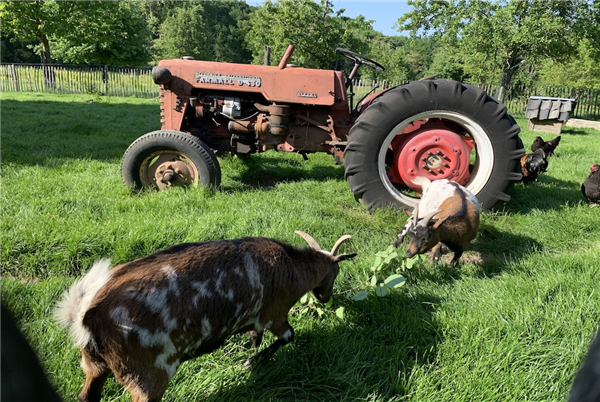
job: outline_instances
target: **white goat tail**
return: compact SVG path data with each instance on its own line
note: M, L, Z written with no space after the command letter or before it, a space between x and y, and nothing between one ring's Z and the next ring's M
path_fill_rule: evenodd
M108 259L103 259L95 261L90 271L83 278L72 285L69 290L64 293L63 298L58 304L54 312L54 317L57 322L70 330L71 335L76 344L80 347L84 346L91 340L91 335L89 331L83 324L83 317L89 308L97 293L110 277L109 272L111 268L111 261Z

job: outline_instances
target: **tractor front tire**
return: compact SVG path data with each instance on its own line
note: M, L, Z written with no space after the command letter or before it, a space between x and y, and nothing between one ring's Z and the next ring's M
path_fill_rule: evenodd
M475 194L484 209L489 210L500 201L509 202L514 182L521 179L519 159L525 153L519 135L520 129L516 122L507 112L506 107L487 95L484 91L476 87L449 80L425 80L414 82L389 90L377 98L363 111L350 131L347 145L344 152L345 177L356 199L370 211L379 207L395 207L412 210L419 201L419 190L407 185L411 177L424 176L432 180L443 178L462 178L462 184ZM432 124L431 130L411 131L415 124ZM467 158L453 164L454 156L461 153ZM426 164L437 161L437 165L432 169Z
M145 134L133 142L125 152L121 162L121 175L123 183L135 191L139 191L143 189L156 189L161 190L174 186L220 186L221 172L219 163L214 153L206 144L196 137L184 132L172 130L160 130Z

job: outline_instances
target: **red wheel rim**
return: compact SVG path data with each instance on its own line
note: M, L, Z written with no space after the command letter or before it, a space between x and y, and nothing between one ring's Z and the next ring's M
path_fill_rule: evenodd
M448 179L457 182L462 185L466 185L469 181L471 168L470 163L471 152L475 144L472 138L466 135L456 133L439 121L430 121L423 124L414 124L403 131L410 131L401 135L397 135L391 143L393 154L392 164L387 176L392 183L403 185L413 190L420 192L420 187L413 183L414 179L419 176L428 178L430 180Z

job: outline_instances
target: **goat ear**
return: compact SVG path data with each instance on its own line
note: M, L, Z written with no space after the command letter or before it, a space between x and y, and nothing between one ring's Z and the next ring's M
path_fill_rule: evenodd
M340 262L345 260L354 258L357 254L356 253L352 253L350 254L342 254L334 256L333 257L333 261L336 263Z
M440 219L432 219L429 223L430 227L434 230L438 229L446 220L448 218L447 216Z

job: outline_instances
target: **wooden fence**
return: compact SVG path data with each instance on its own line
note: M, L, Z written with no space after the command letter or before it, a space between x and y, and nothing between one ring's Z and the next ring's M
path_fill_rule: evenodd
M0 69L0 91L65 93L84 94L98 94L111 96L158 97L159 87L151 80L151 67L123 68L114 68L106 66L100 67L86 67L48 66L28 64L1 64Z
M160 89L151 79L151 67L119 68L105 66L101 67L82 67L55 65L23 64L1 64L0 69L0 91L68 93L83 94L96 94L112 96L157 97ZM507 92L504 103L512 115L524 115L525 107L529 96L542 96L568 98L576 98L577 102L570 117L600 121L600 91L580 88L534 87L536 88L514 87ZM379 90L402 84L398 82L354 79L353 83L356 103L374 87ZM498 85L487 85L482 88L493 97L498 91Z

